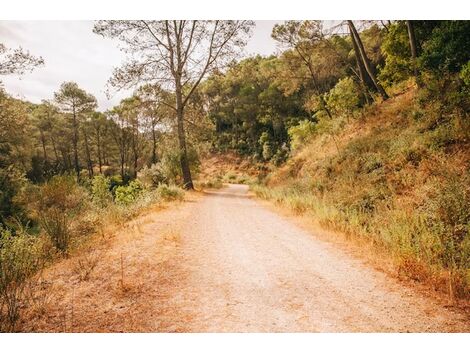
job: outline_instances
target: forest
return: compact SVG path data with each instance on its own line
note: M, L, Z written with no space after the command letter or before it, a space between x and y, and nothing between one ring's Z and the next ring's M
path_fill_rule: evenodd
M470 21L395 20L391 21L338 21L327 26L325 21L285 21L274 26L271 34L279 49L272 56L241 56L242 50L253 31L254 21L95 21L93 31L104 40L113 39L121 44L128 60L115 69L106 89L113 91L128 89L134 93L109 110L99 111L96 98L74 82L63 82L53 93L53 99L36 104L14 97L2 87L0 91L0 331L15 331L22 308L35 299L41 280L39 273L48 266L79 251L92 251L90 239L109 225L120 226L157 203L182 200L189 190L222 186L222 182L247 182L255 194L299 214L317 219L321 225L373 245L392 258L399 274L429 283L457 299L469 299L470 288ZM28 50L7 48L0 43L0 75L26 74L48 63ZM228 178L224 170L210 176L203 172L204 160L216 156L222 159L232 153L249 165L242 181ZM77 270L84 279L93 269L91 261ZM31 278L36 278L35 291L31 293Z

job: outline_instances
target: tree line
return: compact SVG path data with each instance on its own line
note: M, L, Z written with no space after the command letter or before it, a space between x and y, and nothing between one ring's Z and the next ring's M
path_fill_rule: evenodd
M168 154L179 164L176 181L188 189L193 188L192 164L197 159L196 150L203 145L212 150L234 150L259 162L271 162L278 165L285 161L292 151L292 130L329 123L334 124L338 117L351 115L353 111L378 101L389 99L393 86L413 78L426 93L427 101L440 101L442 113L452 110L468 115L469 43L470 25L468 21L346 21L325 29L323 21L287 21L273 27L272 37L279 45L279 53L268 57L257 56L236 60L254 27L253 21L97 21L93 32L106 37L118 39L123 45L129 59L120 67L116 68L109 82L109 89L116 90L133 88L134 94L106 112L98 112L96 98L73 82L64 82L55 93L53 100L35 104L10 97L3 89L0 93L0 153L1 219L15 215L14 197L24 178L38 184L57 174L73 173L79 183L97 174L120 175L123 180L132 180L143 167L158 164ZM44 64L43 60L21 50L10 50L0 46L0 74L22 74Z

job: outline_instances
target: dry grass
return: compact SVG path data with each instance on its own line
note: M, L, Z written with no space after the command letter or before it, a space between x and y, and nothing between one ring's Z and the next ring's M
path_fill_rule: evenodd
M222 188L224 183L229 183L250 184L257 180L259 177L267 172L267 166L256 164L247 159L240 156L234 153L228 152L223 154L213 154L210 156L203 159L201 163L201 172L198 176L196 183L197 188L201 189L208 188L217 189Z
M455 297L468 298L470 294L470 243L468 237L463 236L470 208L469 171L470 167L469 140L470 126L462 127L465 122L451 118L436 127L431 123L434 118L431 113L420 118L415 118L414 90L409 90L384 103L370 107L363 117L352 121L337 135L336 142L324 134L316 138L281 168L268 176L266 186L253 187L258 195L289 208L293 213L314 217L323 227L344 233L348 238L357 238L370 243L391 257L398 275L429 283L436 289Z
M58 262L44 272L44 279L54 283L52 298L41 314L30 307L23 313L20 327L22 331L79 332L115 332L154 331L159 328L158 316L160 307L169 296L181 274L177 272L177 258L180 239L178 225L171 219L182 218L192 215L188 207L182 207L179 202L155 207L144 214L125 224L117 230L111 225L102 236L95 237L87 247ZM200 196L196 193L189 193L185 200L190 206ZM94 248L90 253L87 248Z

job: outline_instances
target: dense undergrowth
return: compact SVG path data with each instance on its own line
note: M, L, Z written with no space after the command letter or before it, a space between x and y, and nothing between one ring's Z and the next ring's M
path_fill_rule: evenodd
M183 199L184 193L180 188L172 185L148 183L146 177L132 181L126 186L119 177L106 177L98 174L89 182L78 184L72 176L55 176L43 184L37 185L26 183L17 202L22 203L27 211L30 221L27 226L18 221L16 225L9 228L4 226L0 227L0 331L15 331L22 310L32 306L41 309L49 295L48 282L43 279L42 274L43 270L58 259L79 254L83 257L77 263L76 271L80 279L87 279L98 260L95 249L89 248L88 244L95 234L104 234L105 230L114 226L121 226L147 209L162 202Z
M433 106L421 106L415 89L409 89L391 100L371 106L360 117L344 122L334 141L331 135L312 132L308 143L280 169L275 170L268 176L263 184L253 187L258 195L284 205L296 212L315 217L324 227L341 231L349 236L358 236L386 250L396 262L399 272L415 279L427 281L456 297L468 297L470 293L470 177L470 121L457 113L446 117L436 112Z

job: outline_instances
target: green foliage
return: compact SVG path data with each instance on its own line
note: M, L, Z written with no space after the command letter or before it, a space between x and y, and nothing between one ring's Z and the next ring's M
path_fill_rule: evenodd
M345 78L340 79L333 89L332 88L328 94L327 99L327 105L333 115L337 115L348 116L352 115L359 107L360 101L360 89L350 76Z
M22 218L26 218L23 207L17 200L17 196L24 188L26 184L26 180L24 176L17 168L11 166L7 168L0 168L0 224L5 224L11 217Z
M402 21L397 21L397 22L389 26L389 30L385 37L382 48L385 58L385 66L380 70L379 79L385 86L391 86L392 84L400 82L410 77L413 73L413 69L411 59L411 52L406 24Z
M180 162L181 154L177 148L169 148L163 156L161 160L154 169L154 176L155 180L163 180L161 181L168 184L171 183L181 183L182 181L181 160ZM187 153L188 161L192 175L199 173L200 161L198 155L195 149L189 148Z
M466 86L470 87L470 61L468 61L462 68L462 69L460 72L460 77Z
M307 120L302 120L298 125L290 127L288 131L288 134L290 138L291 149L294 151L299 149L303 146L315 135L316 129L316 124L311 121Z
M111 192L111 184L110 179L102 175L98 175L93 178L92 183L92 199L95 204L102 208L108 206L113 200Z
M214 122L215 128L214 143L217 150L237 150L240 154L255 156L260 160L270 160L283 146L288 144L287 128L297 121L307 119L309 115L302 105L301 96L304 92L305 88L298 88L294 91L284 95L284 89L280 85L288 82L279 76L280 72L287 70L278 58L263 58L259 56L244 60L233 66L224 74L215 75L209 78L205 85L204 90L206 98L209 103L209 118Z
M440 25L434 28L428 40L423 45L423 50L419 60L422 67L433 71L438 74L444 71L452 73L458 73L461 69L470 59L470 41L467 39L470 32L470 21L441 21Z
M20 308L24 304L25 292L27 287L26 283L29 278L43 267L45 262L44 249L44 245L42 241L35 237L23 233L19 233L14 236L6 229L0 226L0 331L15 331L16 324L19 318Z
M115 191L115 200L117 204L122 205L128 205L133 203L139 198L142 193L143 189L142 184L136 180L132 180L128 186L118 186Z

